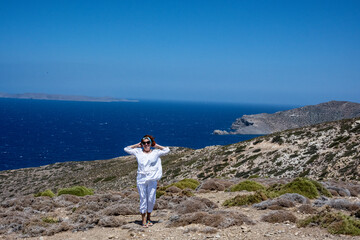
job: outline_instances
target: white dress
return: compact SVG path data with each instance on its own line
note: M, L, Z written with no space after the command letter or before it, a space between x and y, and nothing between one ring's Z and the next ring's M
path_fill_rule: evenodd
M124 151L136 157L138 163L137 180L137 184L144 184L148 181L156 181L162 178L162 168L160 156L164 155L170 152L170 149L167 147L161 150L159 149L155 149L150 152L151 153L146 153L140 148L132 148L129 146L124 148Z

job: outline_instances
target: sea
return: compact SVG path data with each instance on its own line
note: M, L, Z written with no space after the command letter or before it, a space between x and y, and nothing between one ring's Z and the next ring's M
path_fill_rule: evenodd
M270 113L291 109L296 106L283 105L253 104L211 103L164 101L114 102L88 102L1 98L0 103L0 171L6 170L40 166L58 162L75 161L103 160L126 155L123 149L127 146L139 142L142 136L149 134L154 136L157 143L164 146L177 146L197 149L213 145L225 145L243 141L259 136L260 135L213 135L213 129L230 130L231 124L238 118L245 114Z

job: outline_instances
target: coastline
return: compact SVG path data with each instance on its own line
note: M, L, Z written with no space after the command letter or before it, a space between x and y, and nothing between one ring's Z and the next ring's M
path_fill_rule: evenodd
M72 101L93 102L139 102L139 100L133 99L135 100L127 99L121 99L109 97L91 97L87 96L69 95L51 94L35 93L13 94L4 93L0 93L0 98L21 99L29 99L42 100L63 101Z

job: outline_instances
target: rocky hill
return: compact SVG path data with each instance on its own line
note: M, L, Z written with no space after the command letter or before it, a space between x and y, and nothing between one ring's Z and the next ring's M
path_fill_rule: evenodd
M360 168L360 118L353 118L285 131L226 146L212 146L196 150L186 148L172 147L170 154L162 158L164 174L157 192L157 201L152 219L155 225L150 228L141 227L138 209L139 196L135 188L136 161L132 155L113 159L84 162L65 162L34 168L0 171L0 237L6 239L26 238L31 239L51 239L55 240L68 239L194 239L305 239L309 240L318 239L358 239L360 234ZM94 189L95 195L88 189L89 195L80 197L68 194L60 195L60 188L72 187L76 185L82 185Z
M304 107L278 112L271 114L264 113L251 115L244 115L233 123L231 127L233 131L229 132L221 130L215 130L214 134L267 134L285 130L288 129L292 129L330 121L360 117L360 104L358 103L342 101L332 101L323 103L316 105L304 106Z
M278 178L289 178L304 176L319 180L334 179L347 181L352 180L360 181L360 118L352 118L284 131L252 139L247 141L224 146L211 146L198 150L178 147L171 147L171 153L162 158L163 172L162 183L166 184L186 178L194 178L200 180L217 177L229 179L256 176ZM117 190L135 185L135 179L137 168L136 159L132 156L125 156L113 159L81 162L66 162L53 164L35 168L0 171L0 199L22 195L30 194L47 189L51 189L55 191L60 188L81 185L93 188L99 192L105 192L111 190Z

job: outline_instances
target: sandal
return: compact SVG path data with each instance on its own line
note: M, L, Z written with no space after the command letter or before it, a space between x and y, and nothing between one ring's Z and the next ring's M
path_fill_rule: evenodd
M149 226L153 226L153 224L149 219L147 222L148 227Z
M144 228L148 228L148 224L146 223L147 224L142 224L143 229Z

